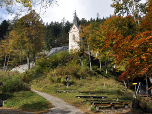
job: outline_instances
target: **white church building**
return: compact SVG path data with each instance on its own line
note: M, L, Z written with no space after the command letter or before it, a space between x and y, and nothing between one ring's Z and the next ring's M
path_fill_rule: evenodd
M78 44L79 40L80 42L79 31L80 27L78 23L78 18L76 14L76 12L75 10L73 22L73 26L71 28L69 32L69 51L74 50L79 50L80 48Z

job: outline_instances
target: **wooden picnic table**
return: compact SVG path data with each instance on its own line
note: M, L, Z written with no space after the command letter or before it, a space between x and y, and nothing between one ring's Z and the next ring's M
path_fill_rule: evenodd
M90 93L88 94L100 93L101 94L105 92L101 91L79 91L79 93Z
M60 92L65 92L70 93L71 91L74 92L78 92L78 90L74 89L61 89L57 90L54 90L57 92L62 93Z
M76 97L80 98L84 98L86 102L88 99L98 99L99 100L107 98L107 96L102 96L90 95L76 95Z
M130 103L120 102L121 101L115 102L110 102L107 101L103 102L94 102L90 105L96 108L96 110L99 110L99 106L109 106L107 105L111 106L111 109L114 110L115 109L115 105L125 105L126 110L128 108L129 108L128 104Z

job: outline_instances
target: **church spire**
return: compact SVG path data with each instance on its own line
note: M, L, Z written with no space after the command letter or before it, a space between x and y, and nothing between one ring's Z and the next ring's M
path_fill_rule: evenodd
M78 19L77 15L76 14L76 10L75 10L73 22L73 24L75 24L77 28L79 28Z

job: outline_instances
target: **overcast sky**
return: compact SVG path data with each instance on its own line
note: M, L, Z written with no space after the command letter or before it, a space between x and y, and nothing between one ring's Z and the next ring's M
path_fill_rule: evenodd
M57 4L52 4L52 6L45 10L41 10L41 13L40 12L40 7L35 7L36 12L41 14L42 15L40 15L45 23L47 22L50 23L51 21L55 21L62 22L60 21L64 18L69 21L72 22L73 20L73 16L75 9L77 14L77 15L79 18L80 19L85 18L86 20L90 20L91 16L93 18L95 18L97 17L97 13L99 13L100 17L100 18L107 17L108 17L114 13L114 9L111 7L109 6L112 4L112 0L57 0ZM15 14L12 15L8 13L5 9L6 8L0 8L0 22L5 19L7 20L10 19L10 20L14 18L15 16ZM12 8L14 9L15 11L18 7L18 4ZM26 9L24 13L23 11L22 14L20 17L25 15L26 11ZM143 3L147 1L146 0L142 0ZM44 14L42 13L45 12Z

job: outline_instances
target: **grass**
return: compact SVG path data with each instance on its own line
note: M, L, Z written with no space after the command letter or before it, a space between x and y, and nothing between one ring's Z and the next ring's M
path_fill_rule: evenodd
M10 108L25 111L33 112L37 112L39 113L48 111L52 106L51 103L44 98L37 94L31 91L30 90L30 85L22 81L22 75L16 72L10 72L7 76L7 72L0 72L0 82L3 82L3 85L1 85L0 90L0 99L4 100L4 108Z
M7 108L9 108L7 107L14 109L23 110L21 111L35 112L40 113L48 111L48 108L49 110L52 106L51 103L44 98L31 91L22 91L18 92L4 94L0 94L0 98L3 99L4 99L4 106L2 107Z
M81 94L77 92L65 93L56 93L55 89L66 89L65 77L69 76L70 78L70 85L68 89L76 89L80 91L104 91L103 95L107 96L109 100L110 99L114 99L114 101L117 97L120 101L123 101L127 103L130 103L129 106L132 107L132 97L133 91L129 89L125 92L125 88L121 82L117 81L117 79L116 79L118 75L119 74L115 73L115 78L114 76L110 74L110 70L108 71L108 75L105 74L103 69L102 75L94 71L90 71L87 65L87 61L85 62L84 60L84 65L80 67L80 63L77 59L76 55L71 56L71 55L68 57L66 61L62 61L62 56L60 55L56 55L56 57L58 57L58 61L55 57L52 59L53 58L47 59L40 59L39 62L37 60L37 67L34 69L29 70L21 75L22 79L22 81L27 83L32 86L30 87L32 88L39 91L44 92L62 99L66 102L73 105L78 108L82 110L87 114L93 114L95 113L93 107L91 110L91 106L90 102L84 102L84 99L80 98L80 99L75 96ZM47 110L50 106L48 102L44 100L41 100L41 98L35 97L35 93L21 94L19 93L24 91L22 91L18 92L15 92L9 95L9 99L6 100L6 106L17 109L30 111L34 111ZM132 112L135 113L139 111L140 110L133 110L129 109L131 113ZM5 80L10 79L2 76L1 80ZM59 59L62 64L60 64L58 62ZM123 109L119 112L123 113ZM10 102L8 100L12 99ZM100 95L102 94L98 94L96 95ZM16 88L16 86L13 87ZM26 96L21 96L24 95Z
M102 95L105 95L108 96L108 99L114 99L118 98L118 99L128 103L130 103L130 107L131 107L132 97L132 92L133 91L129 90L126 92L124 86L121 84L122 83L117 81L113 78L106 78L102 76L98 76L100 77L89 77L85 79L81 79L81 80L71 77L72 80L74 80L74 84L70 85L68 89L76 89L80 91L104 91L104 94L102 94ZM48 79L48 77L43 78L45 77L37 79L40 81L33 80L31 83L31 87L39 91L41 91L52 95L62 99L67 102L79 108L84 111L84 112L90 114L95 112L90 112L91 108L90 106L91 106L89 102L84 102L84 99L75 97L76 95L80 95L81 94L76 92L66 93L56 93L55 90L58 89L66 89L66 85L59 83L53 82ZM100 93L96 95L101 95ZM104 88L104 84L105 82L105 86ZM127 94L130 93L131 93L131 94ZM54 78L55 80L55 77Z

